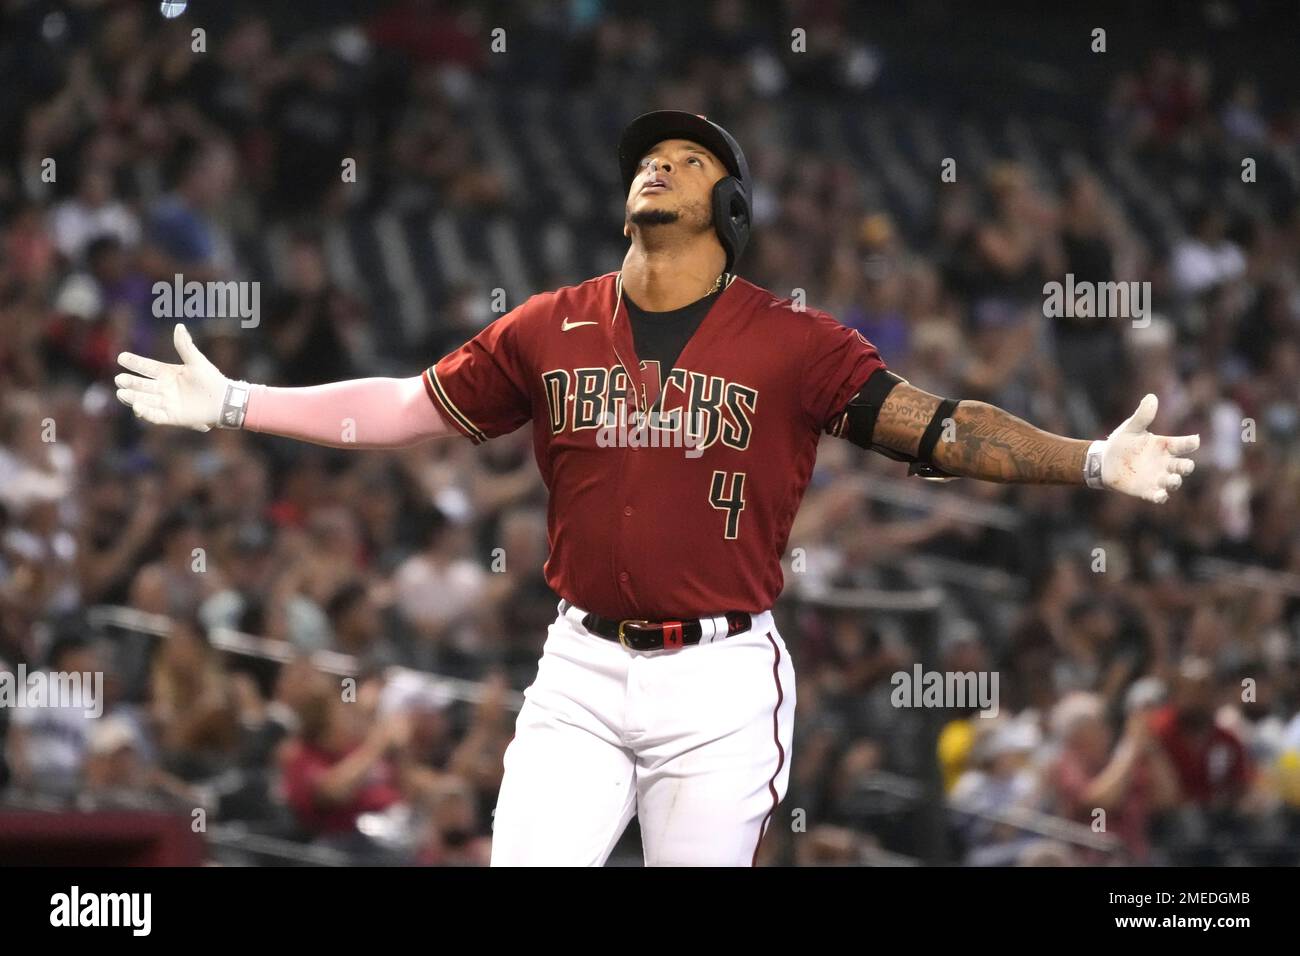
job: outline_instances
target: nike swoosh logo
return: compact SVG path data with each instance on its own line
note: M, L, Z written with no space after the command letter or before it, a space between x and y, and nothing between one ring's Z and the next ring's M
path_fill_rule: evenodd
M565 332L578 327L597 324L597 322L593 321L570 322L567 316L566 316L562 324L561 331Z

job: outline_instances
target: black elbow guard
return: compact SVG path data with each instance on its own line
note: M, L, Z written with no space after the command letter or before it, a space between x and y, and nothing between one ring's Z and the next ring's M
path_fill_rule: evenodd
M873 374L827 429L830 434L847 439L862 448L876 452L892 459L909 463L908 475L935 480L948 480L957 476L945 472L932 462L933 451L941 435L945 421L951 418L959 400L947 399L942 400L927 426L915 456L893 450L877 444L873 440L874 429L879 412L889 392L904 379L892 372L882 369Z

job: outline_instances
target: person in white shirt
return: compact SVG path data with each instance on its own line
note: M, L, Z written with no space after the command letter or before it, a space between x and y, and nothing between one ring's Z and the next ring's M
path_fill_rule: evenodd
M87 248L92 241L106 235L116 239L126 248L132 248L139 242L141 230L138 218L126 204L112 198L112 182L108 171L98 167L89 167L82 175L76 196L58 204L52 212L51 226L55 244L61 254L72 263L80 264Z

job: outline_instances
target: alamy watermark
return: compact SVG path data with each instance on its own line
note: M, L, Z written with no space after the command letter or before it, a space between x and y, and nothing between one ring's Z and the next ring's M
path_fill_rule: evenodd
M42 670L28 672L26 665L19 663L15 671L0 671L0 709L42 708L81 709L87 718L99 718L103 712L103 672L54 672Z
M615 414L611 412L606 414L596 436L597 446L603 448L684 448L686 458L700 458L708 442L705 432L705 416L701 413L696 416L697 428L693 430L683 426L687 416L681 408L668 413L653 410L647 413Z
M256 328L260 323L260 281L185 281L183 275L176 274L172 282L158 281L152 286L153 300L152 312L155 317L166 319L237 319L242 328Z
M129 928L135 937L148 936L151 932L152 894L147 892L114 893L100 892L83 892L78 885L73 885L68 893L57 893L50 897L50 925L57 928L73 928L84 927L97 928L112 927Z
M891 705L898 708L979 709L981 718L996 718L999 713L999 672L925 671L918 662L911 671L897 671L889 679L894 688L890 697Z
M1046 318L1131 318L1134 328L1145 328L1151 321L1151 285L1149 281L1109 282L1076 281L1073 273L1066 273L1065 282L1053 281L1045 283L1043 287L1044 300L1043 313Z

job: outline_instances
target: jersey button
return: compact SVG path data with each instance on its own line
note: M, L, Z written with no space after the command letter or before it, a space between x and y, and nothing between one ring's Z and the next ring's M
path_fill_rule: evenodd
M625 571L619 573L619 578L620 582L626 583L630 577L629 573Z
M633 512L633 509L630 505L625 507L623 510L623 514L628 517L632 516Z

